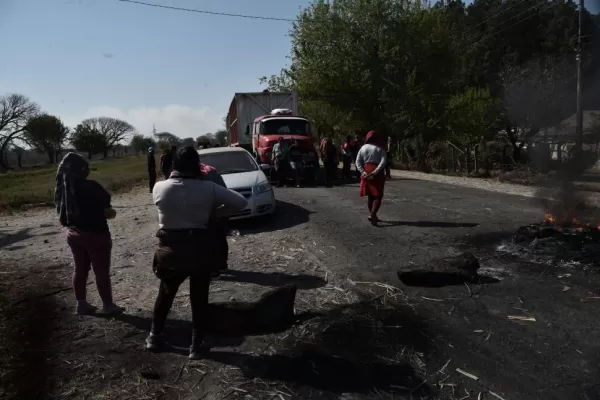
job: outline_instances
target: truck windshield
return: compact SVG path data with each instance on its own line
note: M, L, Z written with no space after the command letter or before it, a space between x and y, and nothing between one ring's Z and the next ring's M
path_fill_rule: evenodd
M281 118L282 119L273 118L262 122L260 125L260 135L275 135L288 134L295 135L310 136L309 122L303 119Z
M227 174L249 172L258 170L257 164L247 152L233 151L225 151L227 152L209 153L200 153L200 159L202 163L209 165L215 168L219 174L223 175Z

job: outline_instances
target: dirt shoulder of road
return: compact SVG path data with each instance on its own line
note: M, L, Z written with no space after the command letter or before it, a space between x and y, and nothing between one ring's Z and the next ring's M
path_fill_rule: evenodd
M472 188L501 193L529 197L543 197L551 199L554 193L552 187L548 188L515 184L511 183L499 182L492 179L452 176L426 173L414 171L398 170L392 170L392 177L420 180L447 184ZM597 206L600 206L600 193L588 190L576 185L578 187L585 192L586 197L586 201Z

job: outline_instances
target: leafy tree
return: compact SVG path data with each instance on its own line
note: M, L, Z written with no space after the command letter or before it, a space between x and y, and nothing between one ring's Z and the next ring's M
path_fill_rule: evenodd
M104 151L105 139L100 133L89 126L90 125L79 124L75 129L70 139L73 146L77 151L87 152L89 160L93 155Z
M181 142L181 139L175 135L171 133L167 132L161 132L154 135L158 142L161 143L166 144L167 148L171 147L172 146L180 146Z
M28 120L39 113L39 106L24 95L12 93L0 97L0 154L4 155L10 143L17 139L21 138ZM5 157L0 157L0 163L3 169L8 169L8 164Z
M364 132L373 128L403 144L403 152L422 169L427 170L449 141L461 148L475 148L481 138L493 134L492 129L481 129L493 120L503 121L516 160L531 135L563 118L570 107L574 108L573 59L578 22L576 2L564 0L535 1L509 0L473 0L469 5L459 0L442 0L431 6L422 1L384 0L363 1L357 0L315 0L301 12L290 33L292 41L290 64L277 75L259 78L269 91L294 90L299 91L302 112L310 118L319 135L330 134L335 130ZM593 75L600 65L600 30L588 13L584 13L584 74ZM477 120L469 121L457 117L457 109ZM497 114L495 119L488 115L491 109ZM502 108L496 99L502 99Z
M144 136L140 134L137 134L132 136L129 146L132 147L137 156L138 154L146 152L149 147L156 147L156 141L151 137Z
M47 114L40 114L29 119L24 129L24 137L27 143L38 151L47 153L49 163L56 163L58 155L69 135L69 130L58 117Z
M227 143L227 131L222 129L220 130L219 130L213 134L214 138L214 141L221 146L225 146Z
M103 157L107 158L109 150L115 145L123 141L131 134L135 133L135 128L127 122L116 118L108 117L97 117L87 119L81 122L82 125L102 138L101 152L103 153Z
M261 85L266 85L266 90L276 92L282 92L289 91L293 90L293 82L290 75L288 71L282 68L279 75L264 76L258 79Z
M498 131L501 127L502 106L498 99L494 98L489 89L475 88L467 88L466 90L450 98L448 105L448 127L451 134L450 139L454 146L461 149L466 159L467 170L470 168L470 161L472 152L474 152L475 168L477 172L477 147L493 139Z

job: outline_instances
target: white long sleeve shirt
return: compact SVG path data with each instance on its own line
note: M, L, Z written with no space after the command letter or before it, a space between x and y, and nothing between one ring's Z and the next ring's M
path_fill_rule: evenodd
M153 200L158 210L159 229L205 229L214 210L223 204L229 212L242 211L247 205L247 200L240 194L209 181L198 179L169 179L156 183L153 189Z
M376 169L371 175L375 175L379 173L385 166L387 162L387 152L382 148L378 146L371 144L366 144L361 147L358 153L356 161L356 165L357 169L361 174L365 172L364 169L364 164L369 163L378 165Z

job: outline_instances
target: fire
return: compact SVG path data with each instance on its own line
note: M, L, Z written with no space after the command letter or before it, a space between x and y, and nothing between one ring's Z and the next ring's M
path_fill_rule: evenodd
M546 210L544 222L547 224L555 224L557 220L556 219L552 214L547 211Z
M544 218L544 224L557 226L557 229L561 230L562 228L566 226L570 227L575 230L581 232L585 230L596 230L600 231L600 223L596 224L590 223L585 223L581 222L578 218L574 217L562 217L560 218L547 211L546 210Z

